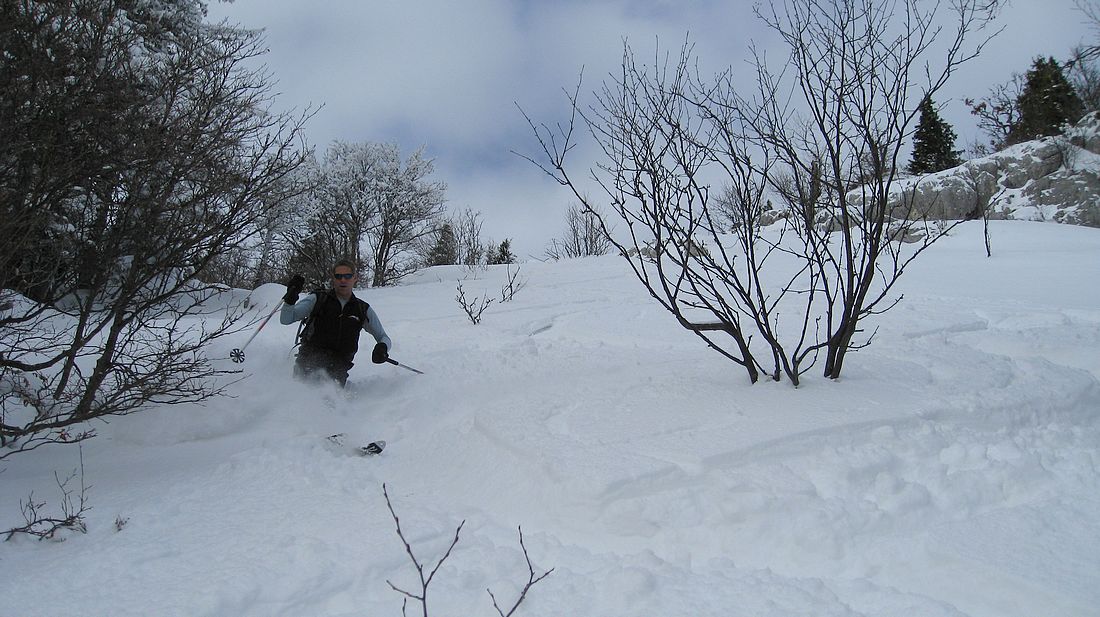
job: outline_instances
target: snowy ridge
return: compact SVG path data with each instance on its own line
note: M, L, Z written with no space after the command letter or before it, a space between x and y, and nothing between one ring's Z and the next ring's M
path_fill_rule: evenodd
M742 370L705 349L650 300L617 257L520 266L528 285L510 302L498 302L506 268L426 270L399 287L362 290L395 341L394 357L427 372L422 377L360 357L347 391L299 385L289 378L294 329L271 324L253 341L234 399L154 411L115 420L83 447L92 504L88 533L54 544L20 538L0 545L2 614L25 617L70 615L227 617L401 615L401 598L386 583L411 588L415 577L381 496L384 481L417 555L434 563L465 519L460 541L431 586L430 613L440 615L494 615L488 593L514 598L528 575L515 530L520 524L535 568L556 570L531 590L518 616L742 616L1087 617L1100 605L1100 313L1100 231L1082 227L994 221L992 258L985 258L981 222L964 223L917 261L902 279L903 302L871 324L881 328L872 346L853 355L838 383L810 374L798 390L785 383L748 384ZM4 466L0 523L20 523L17 501L33 489L38 500L54 501L52 472L75 466L74 448L29 452ZM389 443L378 458L333 456L322 437L337 432ZM453 298L459 281L468 293L498 298L474 327ZM264 286L250 295L257 312L279 299L279 286Z

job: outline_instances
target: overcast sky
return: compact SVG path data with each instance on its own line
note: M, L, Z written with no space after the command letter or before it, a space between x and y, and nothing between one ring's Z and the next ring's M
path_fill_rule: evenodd
M588 92L621 63L624 38L639 56L652 55L656 41L675 51L689 32L698 55L716 68L745 66L750 41L767 45L769 33L753 15L751 0L317 0L236 0L231 4L211 2L209 17L263 30L269 50L265 61L277 80L279 109L324 105L307 126L307 138L321 153L332 140L396 142L406 156L421 145L436 163L435 179L447 182L448 210L458 212L468 208L482 213L485 239L513 238L513 250L522 257L541 257L548 241L564 233L564 212L572 200L569 193L511 151L535 154L536 143L517 105L539 121L555 122L568 111L563 89L573 89L583 67ZM1012 0L1000 20L1005 30L974 63L961 70L937 99L959 136L959 149L981 138L961 99L986 95L991 87L1027 70L1033 58L1042 55L1064 60L1074 45L1092 36L1072 0Z

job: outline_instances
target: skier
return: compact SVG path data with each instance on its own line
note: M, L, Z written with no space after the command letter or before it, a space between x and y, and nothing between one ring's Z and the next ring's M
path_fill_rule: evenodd
M319 369L341 385L345 385L357 351L360 333L365 330L373 336L376 342L372 355L372 361L377 364L386 363L392 343L373 308L352 293L357 280L354 264L348 260L339 260L333 267L332 285L330 289L320 289L298 300L304 284L304 278L297 274L288 281L279 321L286 326L305 319L294 370L295 377L312 377Z

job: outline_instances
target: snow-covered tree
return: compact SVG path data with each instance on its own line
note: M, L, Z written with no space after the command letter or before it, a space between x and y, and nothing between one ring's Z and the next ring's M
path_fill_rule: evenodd
M204 23L205 4L198 0L25 0L0 4L0 287L13 308L0 316L0 443L17 445L0 456L50 442L76 441L90 429L67 429L101 417L135 412L153 403L200 401L220 392L209 378L224 373L203 352L208 343L230 332L237 314L205 303L221 290L203 283L198 275L220 258L250 244L268 210L290 197L285 180L304 160L298 147L303 118L272 112L268 76L253 63L265 48L258 32ZM209 316L203 329L193 327L201 315ZM33 301L16 303L13 292Z
M342 258L352 259L358 266L362 280L376 286L391 284L423 264L423 252L418 250L433 232L443 209L445 183L429 180L435 165L419 150L403 161L397 144L334 142L326 151L313 191L299 213L299 223L288 228L282 237L293 248L292 269L318 282L327 281L332 262Z
M415 245L433 230L433 221L438 219L444 208L446 184L440 181L433 181L429 178L434 171L433 161L424 157L423 149L417 150L403 162L396 144L374 145L376 172L371 192L374 217L365 233L372 275L372 286L382 286L395 283L419 267L415 252Z

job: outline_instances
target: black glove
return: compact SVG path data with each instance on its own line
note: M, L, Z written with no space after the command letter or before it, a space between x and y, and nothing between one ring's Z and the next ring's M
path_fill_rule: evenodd
M286 283L287 291L283 298L284 302L292 305L296 303L301 292L305 282L303 276L299 274L295 275Z
M385 363L388 359L388 349L385 343L379 341L374 348L372 354L372 362L376 364Z

